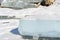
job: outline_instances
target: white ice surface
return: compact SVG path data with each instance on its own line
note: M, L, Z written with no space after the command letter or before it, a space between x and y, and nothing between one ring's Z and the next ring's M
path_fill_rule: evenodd
M40 17L42 19L46 18L47 19L54 19L52 18L56 19L56 18L60 20L59 16L60 18L60 3L59 5L56 1L54 4L49 6L50 7L45 7L41 6L37 8L29 8L20 10L16 10L7 8L0 8L0 15L2 15L13 16L13 15L17 17L17 18L21 18L27 15L40 15L36 17Z
M19 35L15 35L11 32L9 31L13 31L12 30L17 28L19 26L17 26L19 22L19 20L17 20L13 19L15 20L11 19L9 20L0 20L0 40L19 40L22 39ZM5 23L8 22L10 23ZM15 38L16 38L17 39L15 39Z
M18 17L24 17L25 15L37 15L38 14L40 15L41 12L41 16L43 18L45 17L46 19L48 19L47 17L52 18L53 19L54 17L60 19L60 4L54 4L48 7L43 7L43 6L41 6L39 8L28 8L28 9L22 9L22 10L13 10L13 9L9 9L9 8L0 8L0 15L8 15L11 16L14 15ZM0 20L0 40L23 40L20 35L16 35L10 32L12 30L18 27L19 20L16 20L14 19L14 20ZM44 16L44 15L48 15L48 16ZM42 16L43 15L43 17ZM8 22L8 21L10 21ZM11 22L9 23L9 22ZM6 22L7 22L7 23Z

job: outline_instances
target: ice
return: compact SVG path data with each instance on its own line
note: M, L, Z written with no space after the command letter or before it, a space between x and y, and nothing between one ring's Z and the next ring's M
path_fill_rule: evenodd
M30 13L30 14L27 15L26 13L26 16L20 20L20 25L19 25L19 28L18 28L21 35L30 35L30 36L35 34L38 34L34 36L36 36L39 35L40 37L60 37L59 26L60 26L60 16L58 14L60 14L60 5L55 2L53 5L50 5L49 7L43 7L42 5L41 7L35 8L36 10L31 11L27 13ZM31 13L30 13L31 12ZM31 14L31 15L30 15Z
M54 4L48 7L45 7L45 6L44 7L43 6L41 6L37 8L27 8L27 9L20 9L20 10L9 9L9 8L0 8L0 15L7 15L8 16L14 15L15 16L20 18L23 19L23 20L26 19L26 20L35 20L37 17L38 19L43 19L43 20L45 19L48 20L49 19L49 20L60 20L60 4L57 3L57 4L55 3ZM9 20L9 19L8 20L0 20L0 40L20 40L20 39L23 40L23 38L22 39L20 35L15 35L14 33L11 33L10 31L15 29L18 28L18 25L19 25L19 21L14 19L14 20ZM48 35L51 36L50 34L51 34L50 32L52 31L49 32L47 32L49 34L43 33L45 36ZM55 34L54 33L58 34L59 35L60 33L59 32L55 32L55 31L51 33L54 34L53 37ZM58 28L56 26L54 30L56 29L57 30L59 30L59 27ZM60 2L60 1L57 1L57 2ZM26 29L27 31L29 31ZM31 16L32 15L32 16ZM19 19L20 20L20 19ZM58 22L59 22L59 21ZM14 25L13 25L14 24ZM51 27L52 28L52 27ZM57 28L57 29L56 28ZM48 29L49 30L49 29ZM53 29L52 29L53 30ZM46 35L45 34L46 34Z
M49 6L50 7L45 7L41 6L37 8L32 8L34 9L30 8L31 9L28 8L27 10L25 9L20 12L25 11L21 14L26 16L25 17L24 19L30 20L28 19L30 18L31 19L35 19L33 18L38 19L51 20L60 20L59 16L60 18L59 14L60 16L60 5L55 2L54 4ZM32 14L33 17L31 17ZM32 11L31 12L31 10L32 10ZM30 15L30 16L29 17L29 15Z
M50 7L47 7L43 6L45 7L41 6L37 8L30 8L19 10L15 10L7 8L0 8L0 12L1 14L0 15L4 15L15 16L18 18L23 18L27 15L36 15L37 18L41 17L39 18L41 19L45 19L43 18L50 19L54 19L58 18L59 20L60 10L59 12L60 8L60 4L59 4L55 2L54 4L49 6ZM3 11L4 11L4 12L3 13ZM38 15L39 15L39 16L38 17Z
M43 0L22 0L20 1L27 2L37 2L35 1L39 2L37 1L41 2Z
M41 2L43 0L3 0L3 2L1 2L1 6L3 7L7 7L16 8L28 8L32 7L30 8L35 7L33 3L31 3L36 1L39 2L37 1Z
M40 20L36 19L38 20L20 20L20 23L19 28L18 28L21 35L26 35L33 36L35 35L33 34L38 34L36 35L35 36L39 35L37 36L43 37L60 37L60 30L59 32L60 28L59 30L60 26L60 21L56 20ZM44 33L45 33L45 34L44 35ZM54 35L55 36L53 36L53 35Z

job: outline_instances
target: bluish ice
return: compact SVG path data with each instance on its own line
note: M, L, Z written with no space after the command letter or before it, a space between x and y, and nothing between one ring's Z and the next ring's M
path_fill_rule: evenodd
M60 37L60 20L20 20L19 29L20 34L23 35L35 36L46 37Z

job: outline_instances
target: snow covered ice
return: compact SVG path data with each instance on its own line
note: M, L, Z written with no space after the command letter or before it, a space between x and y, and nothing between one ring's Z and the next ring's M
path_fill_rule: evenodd
M40 15L35 17L43 19L44 19L44 18L50 20L48 19L57 20L55 19L60 20L60 4L58 4L54 3L54 4L48 7L45 7L41 6L37 8L29 8L20 10L16 10L7 8L0 8L0 15L2 15L13 16L13 15L17 17L18 18L18 17L24 19L25 16L28 15ZM19 24L19 20L21 19L7 19L5 20L0 20L0 40L25 40L23 39L22 38L19 34L19 33L14 34L16 31L14 33L10 32L15 29L17 30ZM26 19L28 19L27 17ZM41 18L41 17L42 17L42 18Z

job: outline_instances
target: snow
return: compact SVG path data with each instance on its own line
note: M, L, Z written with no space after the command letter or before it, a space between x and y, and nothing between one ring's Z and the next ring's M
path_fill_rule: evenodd
M17 10L6 8L0 8L0 15L12 16L16 16L18 18L23 18L24 20L25 16L34 15L35 15L32 19L35 17L43 19L52 19L56 20L56 19L60 20L60 4L55 4L54 2L54 4L48 7L45 7L41 6L37 8L29 8L25 9ZM24 40L19 34L16 30L17 30L19 24L19 20L21 19L3 19L5 20L0 19L0 40ZM28 19L28 18L27 17L27 19ZM15 32L14 33L14 31L15 31Z
M14 37L14 34L13 34L10 31L18 27L17 26L19 22L19 20L11 19L10 20L0 20L0 40L10 40L11 39L12 40L13 39L14 40L15 37ZM19 35L17 35L17 38L21 37ZM9 23L5 23L5 22L9 22ZM17 40L16 38L15 40ZM10 37L12 37L10 38ZM13 36L12 36L13 35ZM14 38L13 38L14 37ZM12 39L11 38L12 38Z
M38 15L36 14L43 15L41 16L48 14L46 15L50 17L52 16L53 18L58 16L60 13L59 9L60 11L60 3L59 5L56 1L54 4L49 6L50 7L45 7L41 6L37 8L29 8L20 10L16 10L7 8L0 8L0 12L1 14L0 15L12 16L16 16L18 18L25 17L23 16L30 15L36 15L34 14ZM44 17L46 17L45 15ZM39 10L40 10L40 11L39 12ZM3 11L4 11L4 12L3 13ZM48 11L48 12L47 13L47 11ZM56 14L57 14L57 15L56 16ZM50 15L51 16L49 16L49 15Z

